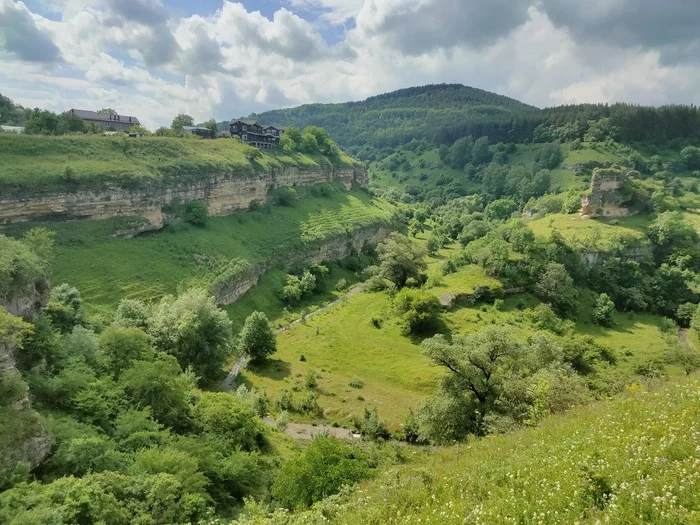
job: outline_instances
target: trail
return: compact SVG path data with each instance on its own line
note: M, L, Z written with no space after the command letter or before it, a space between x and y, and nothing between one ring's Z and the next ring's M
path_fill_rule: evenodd
M284 433L296 439L303 440L309 440L318 435L329 435L336 438L352 440L358 440L362 437L345 428L339 427L335 427L328 425L316 425L296 423L288 423L284 431ZM269 425L275 427L276 423L271 417L266 417L262 420Z
M324 305L318 309L308 314L304 317L294 321L281 328L276 331L277 335L299 324L304 320L315 316L338 304L345 299L352 297L362 292L364 288L362 284L356 286L340 297ZM235 361L229 373L221 385L221 389L226 392L231 390L236 379L239 374L247 365L250 359L249 356L244 354Z
M693 343L689 340L687 335L688 329L686 328L680 328L678 333L678 337L681 344L686 347L697 352L698 350Z

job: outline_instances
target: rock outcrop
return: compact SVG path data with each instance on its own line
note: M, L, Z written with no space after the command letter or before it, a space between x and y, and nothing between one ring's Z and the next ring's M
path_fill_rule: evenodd
M285 254L283 261L270 260L263 264L247 267L242 272L233 272L230 279L218 279L211 291L219 305L227 305L235 303L248 291L254 286L270 267L280 265L287 270L298 263L315 264L320 264L327 261L339 261L368 247L373 247L389 236L392 230L387 227L375 227L361 230L330 239L292 254Z
M629 204L633 196L628 184L628 173L616 168L601 169L593 170L590 190L582 198L581 218L606 217L622 217L630 215Z
M143 218L134 227L125 229L124 234L133 234L162 228L164 221L163 207L177 200L184 202L199 200L206 201L211 215L220 216L247 209L255 202L263 204L267 201L270 190L280 187L309 186L329 182L339 182L348 190L354 187L368 187L368 178L366 170L361 164L349 167L337 168L331 166L302 168L292 167L271 170L253 175L239 176L232 174L215 175L197 182L168 185L157 183L131 188L110 183L98 190L77 186L61 191L38 192L30 195L0 195L0 224L42 220L88 219L99 220L117 217L134 217Z
M29 399L25 393L7 403L0 403L3 424L0 430L0 479L6 474L22 464L31 470L36 467L47 457L54 441L36 411L32 410ZM22 292L5 299L0 305L0 310L4 308L17 317L22 317L27 321L34 321L48 298L48 282L46 285L32 286ZM15 386L18 382L26 387L16 370L15 353L19 350L10 337L0 337L0 382L14 381Z

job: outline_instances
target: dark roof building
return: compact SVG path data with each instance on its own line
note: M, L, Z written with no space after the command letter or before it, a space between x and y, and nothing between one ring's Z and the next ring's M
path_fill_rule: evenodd
M264 131L277 137L279 137L285 132L288 127L288 126L271 125L264 128Z
M235 119L230 121L230 135L239 137L244 143L260 148L272 148L279 144L279 135L271 133L256 120Z
M102 113L87 110L71 109L70 113L79 118L88 124L92 123L108 131L124 131L128 132L131 127L137 125L141 125L137 117Z
M205 127L199 126L183 126L181 131L185 134L191 134L200 136L206 138L212 137L212 133L210 129Z

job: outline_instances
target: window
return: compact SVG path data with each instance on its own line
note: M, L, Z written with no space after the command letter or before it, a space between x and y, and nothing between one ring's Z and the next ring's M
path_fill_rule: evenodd
M243 125L242 127L243 131L247 131L247 125Z
M238 126L236 125L235 124L232 128L233 131L238 131Z
M248 139L248 138L247 134L243 134L242 139L244 140L242 141L247 141Z

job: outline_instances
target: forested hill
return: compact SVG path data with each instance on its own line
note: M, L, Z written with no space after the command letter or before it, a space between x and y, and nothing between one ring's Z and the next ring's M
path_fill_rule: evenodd
M303 127L313 125L324 127L337 142L359 158L366 160L385 157L392 152L388 149L410 142L414 139L425 139L437 145L442 144L450 145L459 139L470 135L475 138L486 136L491 143L515 143L584 140L590 121L598 121L615 130L614 138L620 142L649 141L657 143L678 139L694 139L700 137L700 112L696 106L681 106L647 107L621 103L615 104L582 104L539 109L500 95L457 84L442 84L410 88L369 98L365 101L334 104L311 104L289 109L271 111L251 116L263 122Z
M450 127L459 122L467 121L474 122L491 121L501 115L508 120L514 114L538 110L532 107L510 98L486 91L457 84L442 84L408 88L368 98L364 101L333 104L310 104L289 109L275 110L252 116L262 122L303 127L310 125L325 127L342 146L355 149L366 144L383 147L400 145L416 138L435 139L436 130Z

